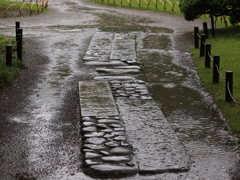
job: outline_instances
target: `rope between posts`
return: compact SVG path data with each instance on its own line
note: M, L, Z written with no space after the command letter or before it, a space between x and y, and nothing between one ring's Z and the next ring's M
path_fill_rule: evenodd
M235 99L234 98L232 94L231 93L229 85L229 83L228 81L227 88L228 92L230 96L234 102L234 103L239 104L240 104L240 102L239 102Z
M197 36L200 38L201 38L200 34L198 32Z
M208 51L208 55L211 61L213 61L213 58L209 52Z
M221 73L217 65L215 65L216 69L217 69L218 73L223 80L225 80L225 79Z
M206 48L206 44L203 40L203 44Z

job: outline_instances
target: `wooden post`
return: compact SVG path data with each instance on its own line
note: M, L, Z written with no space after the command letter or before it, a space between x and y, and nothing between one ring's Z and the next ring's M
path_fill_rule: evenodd
M22 29L18 29L17 38L18 39L17 44L17 59L21 61L22 61L22 43L23 45L22 37L23 33Z
M200 57L203 57L205 53L205 47L206 35L205 34L201 34L201 38L200 41L201 39L200 46Z
M214 56L213 59L213 84L219 83L219 75L220 61L220 56Z
M208 37L208 27L207 22L203 22L203 32L206 36L206 40Z
M20 27L20 22L16 21L18 22L15 22L15 26L16 34L16 43L18 41L17 38L17 32Z
M210 68L211 66L211 44L206 44L205 51L205 67Z
M12 64L12 46L11 45L7 45L6 48L6 64L7 66L11 66Z
M199 48L199 28L198 27L194 27L194 44L195 48Z

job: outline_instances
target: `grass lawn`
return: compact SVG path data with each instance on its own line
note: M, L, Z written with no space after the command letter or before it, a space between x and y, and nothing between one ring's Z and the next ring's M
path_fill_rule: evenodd
M15 49L15 42L13 39L5 37L6 36L0 35L0 88L1 88L6 85L11 83L16 77L18 72L19 72L19 69L23 67L23 65L22 63L15 60L16 58L16 53L13 54L13 64L10 68L10 66L6 66L5 55L5 49L6 45L13 45L13 49Z
M212 55L220 55L220 70L225 78L225 71L233 71L234 75L233 80L234 85L233 90L233 95L236 100L240 102L240 40L240 26L236 26L234 27L224 28L217 30L216 38L209 38L206 42L212 44ZM198 68L199 73L202 83L213 97L214 97L215 101L221 110L225 117L232 131L236 133L240 133L240 105L232 103L225 103L225 81L220 78L220 84L212 84L212 68L210 69L204 67L204 58L199 58L199 49L194 49L192 50L195 62Z
M166 12L172 14L181 14L179 6L179 1L177 0L91 0L95 3L109 5L130 8L139 9L156 11L161 12Z

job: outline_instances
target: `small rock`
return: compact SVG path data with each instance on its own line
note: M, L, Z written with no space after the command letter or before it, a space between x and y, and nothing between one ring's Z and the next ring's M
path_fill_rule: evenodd
M122 141L126 140L126 136L118 136L113 139L116 141Z
M100 153L106 156L108 156L110 153L106 151L100 151Z
M115 136L112 134L107 134L103 136L105 137L103 138L111 138Z
M104 138L100 138L94 137L92 138L88 138L84 141L87 143L96 145L103 144L106 140Z
M120 145L118 143L114 141L110 141L110 142L105 143L105 145L111 147L116 147Z
M111 155L112 154L117 155L127 155L131 152L128 148L122 147L116 147L110 150Z
M91 149L87 149L85 148L81 151L86 152L95 152L95 151Z
M113 128L118 128L123 127L119 124L110 124L109 126Z
M90 152L86 152L85 154L85 158L87 159L98 158L96 157L101 157L101 155L97 153Z
M104 136L104 132L94 132L90 133L84 134L84 137L87 138L96 137L100 137Z
M94 161L90 159L85 159L85 165L89 166L94 165L98 165L100 163L95 161Z
M96 124L97 127L102 128L107 128L109 127L105 124Z
M96 123L94 123L90 121L85 121L87 122L83 122L83 126L85 127L94 125Z
M90 121L94 120L90 117L84 116L86 117L82 117L82 120L85 121Z
M113 132L113 130L111 129L104 129L100 131L103 132L107 132L105 133Z
M94 150L102 150L106 148L102 145L86 144L83 145L84 148L88 148Z
M125 156L104 156L106 157L101 157L101 160L105 162L119 163L126 162L130 161L130 158Z
M118 123L119 121L118 120L106 119L101 119L97 121L100 123L108 124L113 123Z
M148 96L141 96L141 99L144 100L152 100L152 97Z
M97 130L95 126L90 126L82 128L82 131L85 132L96 132Z
M122 128L114 128L114 131L124 131L126 129Z

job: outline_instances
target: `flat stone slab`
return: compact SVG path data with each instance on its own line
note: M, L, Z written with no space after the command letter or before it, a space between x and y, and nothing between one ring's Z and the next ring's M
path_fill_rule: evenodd
M110 57L111 60L120 59L118 60L124 61L128 60L131 61L135 61L136 57L136 53L135 44L136 35L133 33L115 33L113 38L113 42L112 49Z
M128 65L126 63L119 61L91 61L84 63L85 65L92 66L121 66Z
M122 81L131 80L135 80L135 78L131 76L98 76L93 79L102 81L104 80L107 81L113 81L118 80Z
M100 175L104 175L111 174L118 176L124 176L133 175L137 173L137 169L133 167L122 166L116 165L94 165L92 166L91 167L92 171L93 170Z
M137 83L133 81L125 82L119 82L112 82L112 86L116 92L123 92L128 93L128 88L135 93L133 94L129 93L129 97L120 96L116 96L116 102L119 108L120 114L126 126L126 130L131 141L132 145L135 150L136 159L139 163L139 173L141 174L171 172L180 172L189 170L190 166L190 159L185 150L182 144L180 143L176 134L172 129L162 112L157 105L152 99L142 100L140 93L147 91L146 85ZM139 94L139 97L134 95Z
M138 74L140 71L137 69L119 69L121 68L115 69L100 68L97 68L96 71L100 73L115 74Z
M81 115L84 116L114 116L118 115L118 111L114 100L108 83L104 81L80 81L79 84L79 93L80 97Z

